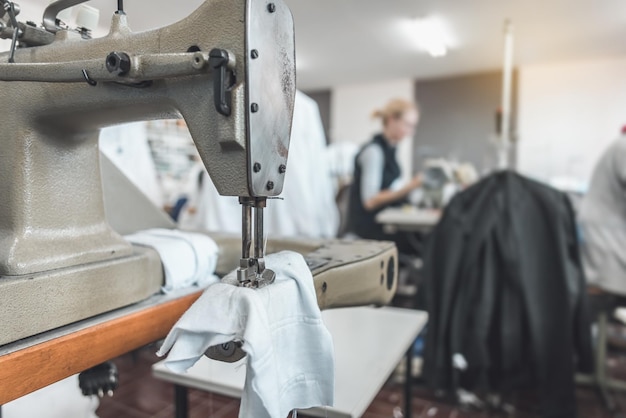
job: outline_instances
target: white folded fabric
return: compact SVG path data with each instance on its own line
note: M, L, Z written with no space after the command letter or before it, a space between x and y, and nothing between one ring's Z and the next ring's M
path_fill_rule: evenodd
M211 238L203 234L164 229L152 229L125 236L128 241L134 244L150 247L154 249L159 253L163 266L165 278L164 293L194 285L205 287L220 280L214 274L217 266L218 252L218 246Z
M169 352L165 365L174 371L182 372L191 367L209 347L235 340L243 341L243 349L247 354L247 375L239 414L240 418L286 418L291 410L322 406L332 406L334 395L334 357L332 337L323 323L317 300L312 276L303 257L295 252L283 252L266 256L266 265L276 273L276 281L271 285L258 289L238 287L223 282L209 286L196 303L187 311L170 332L158 354L162 356ZM234 272L225 277L223 281L233 280Z

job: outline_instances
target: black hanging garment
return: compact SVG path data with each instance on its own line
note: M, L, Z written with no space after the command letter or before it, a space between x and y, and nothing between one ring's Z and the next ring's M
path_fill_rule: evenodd
M579 255L574 215L568 198L560 192L511 172L501 172L491 176L456 196L447 207L440 222L431 235L426 249L424 273L429 306L429 327L424 356L424 377L432 388L453 391L459 388L503 392L526 388L536 388L540 401L541 416L545 418L571 418L576 416L574 373L578 369L589 373L593 365L589 322L587 315L585 283Z

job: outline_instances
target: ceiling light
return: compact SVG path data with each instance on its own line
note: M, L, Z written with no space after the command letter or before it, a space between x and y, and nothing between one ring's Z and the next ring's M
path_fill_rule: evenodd
M451 44L449 32L444 21L440 18L433 16L421 18L411 20L410 25L413 39L420 50L424 51L435 57L441 57L446 55Z

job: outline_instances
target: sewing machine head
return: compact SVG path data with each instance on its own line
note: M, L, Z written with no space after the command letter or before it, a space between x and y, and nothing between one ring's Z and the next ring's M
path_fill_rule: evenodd
M0 101L5 104L0 112L0 230L0 316L2 345L143 300L159 292L164 281L161 260L153 249L130 245L109 226L105 218L98 149L99 128L129 121L169 118L184 118L213 183L221 195L238 196L242 205L242 252L228 250L240 242L219 240L221 273L232 270L234 259L239 258L238 285L257 287L271 283L275 275L264 266L263 212L267 199L281 194L285 177L295 90L294 40L292 16L282 0L207 0L187 18L168 27L141 33L131 32L120 1L107 36L91 40L87 29L72 30L55 18L62 10L88 0L58 0L44 12L43 27L17 21L18 7L8 0L0 0L0 38L12 39L13 49L0 55ZM268 248L294 250L309 256L320 308L388 303L395 291L397 280L397 252L393 243L364 241L270 244ZM128 192L116 196L137 196Z
M16 299L23 310L26 297L37 300L19 279L50 280L58 293L73 293L79 276L81 285L105 280L111 288L118 279L128 295L128 282L138 275L145 275L146 254L132 247L110 228L105 220L99 167L98 136L101 127L132 121L168 118L184 118L213 183L221 195L239 196L243 207L243 242L239 276L241 285L258 286L273 281L273 273L263 267L263 211L267 198L281 194L286 173L291 124L295 93L295 63L293 19L283 0L206 0L190 17L165 28L133 34L122 9L113 14L109 35L89 40L88 32L67 29L56 17L60 11L88 0L58 0L44 12L43 27L17 21L19 7L8 0L0 0L0 37L13 40L11 50L0 55L0 100L4 105L0 115L2 149L0 153L0 230L0 283L6 286L11 277L21 290L12 296L3 288L3 297ZM115 296L111 305L95 307L91 297L86 297L81 318L135 301ZM141 288L135 299L145 298L154 289ZM94 293L86 286L83 293Z
M64 9L87 0L62 0L52 3L45 12L43 28L17 22L16 13L20 9L8 0L0 0L0 37L10 38L21 46L0 56L0 96L9 106L1 115L3 144L12 143L1 156L2 195L11 196L9 209L0 214L0 226L15 236L26 224L34 235L45 229L47 234L65 231L74 223L77 229L89 229L103 222L97 164L96 140L100 127L129 121L177 117L184 118L211 178L220 194L239 197L244 208L244 232L250 232L251 208L257 212L255 231L262 238L262 210L267 198L281 194L286 171L295 89L295 63L293 23L289 8L280 0L208 0L189 17L168 27L143 33L132 33L122 9L113 16L109 35L98 39L84 39L86 34L62 28L55 16ZM21 274L66 266L60 253L45 265L37 266L20 258L18 248L13 259L0 261L0 273L7 275ZM263 273L262 246L250 256L251 234L244 235L242 282L253 282ZM29 187L37 179L37 196L29 194ZM57 184L61 177L67 178L61 190ZM28 211L34 215L27 220L23 217Z

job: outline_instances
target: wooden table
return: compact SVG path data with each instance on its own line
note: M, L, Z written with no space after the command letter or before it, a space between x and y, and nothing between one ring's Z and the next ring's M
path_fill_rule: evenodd
M0 347L0 405L4 404L56 382L165 337L174 324L200 295L201 291L197 287L165 295L156 295L145 301L60 328L26 339Z
M437 210L430 210L420 209L410 206L408 207L398 208L392 207L382 210L376 217L376 221L384 226L385 232L390 233L395 233L399 231L416 232L429 232L434 228L441 218L441 211Z
M359 417L364 413L398 364L408 351L412 351L413 343L427 322L426 312L387 307L383 308L360 307L322 311L324 321L332 336L335 350L335 406L326 408L314 408L301 412L309 416L337 418ZM155 377L175 384L176 417L187 417L187 391L189 387L236 398L241 397L245 379L245 367L241 367L241 362L233 364L219 362L204 357L186 373L174 372L165 367L164 362L160 362L154 365L152 370ZM409 396L411 379L407 379L407 391ZM410 417L408 407L405 411L405 417ZM410 406L410 395L407 402Z

